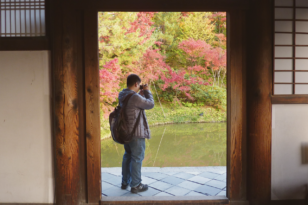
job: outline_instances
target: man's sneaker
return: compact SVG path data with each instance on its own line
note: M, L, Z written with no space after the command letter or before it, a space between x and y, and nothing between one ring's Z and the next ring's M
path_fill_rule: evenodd
M140 183L137 187L133 187L131 188L131 192L134 193L142 192L148 190L148 185Z
M121 189L125 189L123 190L127 189L128 185L124 185L122 182L121 187Z

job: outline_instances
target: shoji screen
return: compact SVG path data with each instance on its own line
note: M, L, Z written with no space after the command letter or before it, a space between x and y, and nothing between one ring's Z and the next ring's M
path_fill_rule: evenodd
M45 36L45 0L0 0L0 37L26 37Z
M275 95L284 94L308 94L308 0L275 0L274 13L274 70L273 74L274 82L274 88L273 90Z

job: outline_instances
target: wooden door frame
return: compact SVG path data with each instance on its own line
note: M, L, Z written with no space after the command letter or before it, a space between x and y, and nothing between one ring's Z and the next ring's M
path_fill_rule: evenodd
M57 204L74 204L91 203L98 204L101 197L100 133L99 124L99 91L98 76L97 11L104 11L228 11L228 17L228 63L228 85L227 92L228 96L227 157L227 194L230 204L247 204L247 200L254 205L270 203L271 175L271 119L272 39L272 25L270 19L272 19L272 1L264 0L159 0L152 1L136 0L113 0L109 1L87 0L68 1L55 0L51 1L51 31L52 73L53 137L54 172ZM202 204L215 204L212 202L203 200ZM226 203L217 201L216 203Z
M246 110L245 77L245 11L241 9L239 10L231 10L227 11L228 20L227 25L227 110L227 197L232 201L246 201L246 123ZM97 13L100 11L108 11L109 9L98 9L87 10L84 17L85 21L84 37L85 53L85 106L86 136L87 158L87 176L88 198L89 202L94 202L98 199L93 194L100 190L100 185L96 182L100 181L100 172L97 170L100 169L100 147L96 146L100 144L100 128L99 117L100 113L99 102L98 47ZM177 8L173 11L183 11L188 8ZM121 9L121 11L132 11L137 9ZM205 7L202 11L208 11L213 9ZM227 202L225 200L216 200L217 203ZM162 6L160 11L165 9Z

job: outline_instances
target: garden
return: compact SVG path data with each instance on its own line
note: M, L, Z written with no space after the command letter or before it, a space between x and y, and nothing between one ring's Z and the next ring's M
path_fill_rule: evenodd
M134 73L140 76L143 84L149 84L155 101L155 108L145 111L150 126L174 123L215 122L226 122L226 13L222 12L100 12L98 16L99 24L99 62L101 121L101 139L110 138L108 117L118 103L118 93L126 87L126 79L129 74Z

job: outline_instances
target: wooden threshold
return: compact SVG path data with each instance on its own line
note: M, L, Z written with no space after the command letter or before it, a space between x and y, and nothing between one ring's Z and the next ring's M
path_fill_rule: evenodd
M308 104L308 95L272 95L271 100L272 98L272 104Z
M163 204L201 204L212 205L225 204L225 205L229 204L229 200L227 197L221 196L163 196L159 197L155 196L141 196L143 197L138 196L134 197L134 196L121 196L117 197L103 197L100 203L101 205L110 204Z
M272 200L269 205L307 205L307 202L304 200L298 200L300 199L296 200L296 199L294 200Z

